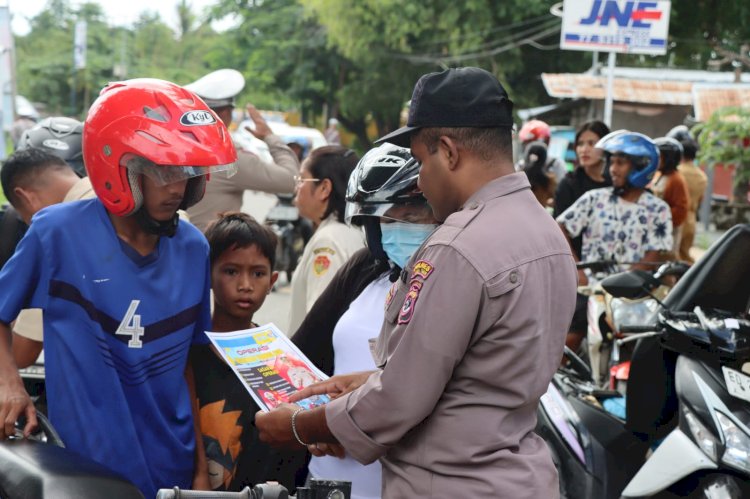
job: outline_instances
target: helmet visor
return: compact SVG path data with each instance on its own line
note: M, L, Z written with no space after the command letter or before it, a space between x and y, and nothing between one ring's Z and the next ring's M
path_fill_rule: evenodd
M345 219L347 224L357 223L357 218L362 217L375 217L381 219L387 219L395 222L399 222L417 224L432 224L436 223L433 213L431 208L424 198L415 198L415 202L411 203L386 203L372 204L352 202L346 202Z
M158 165L145 158L134 155L125 155L120 164L125 167L131 172L144 175L150 178L156 185L161 186L183 181L196 177L209 174L222 174L230 177L237 172L237 168L236 163L206 167Z

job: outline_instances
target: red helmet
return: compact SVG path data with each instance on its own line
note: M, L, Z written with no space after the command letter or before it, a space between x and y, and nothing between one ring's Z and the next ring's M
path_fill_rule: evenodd
M551 132L549 125L542 121L538 120L531 120L523 125L518 135L519 140L523 143L526 143L532 141L541 141L547 143L549 143Z
M83 158L88 175L98 197L110 212L118 216L127 216L137 211L142 203L139 170L127 167L131 163L152 163L156 171L173 180L189 178L181 209L191 206L202 199L209 172L233 171L237 157L230 135L225 126L198 96L176 84L156 79L134 79L107 85L92 106L84 125L83 138Z

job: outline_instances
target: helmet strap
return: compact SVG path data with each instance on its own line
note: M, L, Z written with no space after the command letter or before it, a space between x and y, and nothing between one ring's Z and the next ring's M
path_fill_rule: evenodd
M380 228L379 218L375 217L368 217L364 217L363 225L365 232L367 246L370 252L376 260L385 262L389 261L381 243L382 234Z
M171 219L166 221L159 221L150 216L145 206L141 206L133 215L140 226L147 233L159 236L173 237L175 235L179 220L179 217L176 212Z

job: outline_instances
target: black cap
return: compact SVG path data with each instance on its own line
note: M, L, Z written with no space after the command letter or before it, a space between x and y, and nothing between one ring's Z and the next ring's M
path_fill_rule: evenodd
M513 105L502 85L491 73L477 67L449 68L442 72L423 75L418 81L414 89L408 116L407 125L377 140L376 143L387 142L404 147L409 147L411 132L424 127L513 127L512 110Z

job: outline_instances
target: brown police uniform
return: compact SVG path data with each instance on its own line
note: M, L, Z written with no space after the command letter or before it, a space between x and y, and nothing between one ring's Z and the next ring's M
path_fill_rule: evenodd
M206 190L203 199L188 210L191 222L202 231L207 227L208 223L218 217L219 212L240 211L245 190L256 190L271 193L293 193L295 186L293 177L299 173L299 163L296 155L277 135L269 135L264 139L269 149L274 162L267 162L251 152L238 148L237 173L229 178L221 175L212 176L206 185Z
M558 496L558 477L545 442L534 433L537 406L559 364L567 329L574 311L577 276L569 246L556 223L533 197L525 173L514 173L492 181L475 193L461 210L449 216L413 257L387 297L385 320L375 348L376 363L382 367L359 389L328 404L326 411L327 425L349 454L364 464L380 458L383 468L383 498L427 497L442 498L553 498Z
M339 222L333 213L322 222L306 245L292 279L289 333L290 335L298 329L317 299L323 292L341 267L348 261L351 256L365 246L363 232L359 229Z

